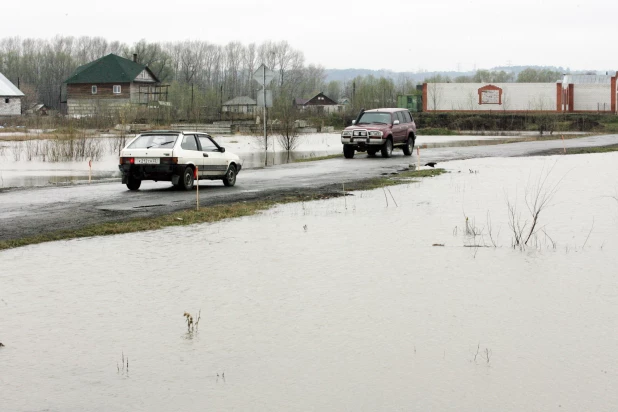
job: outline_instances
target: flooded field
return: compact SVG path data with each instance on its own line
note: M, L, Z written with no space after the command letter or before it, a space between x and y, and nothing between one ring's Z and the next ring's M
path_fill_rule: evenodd
M62 161L54 161L46 140L39 141L35 140L28 141L0 140L0 187L27 187L86 182L90 179L96 181L120 178L118 167L118 137L88 138L84 155L80 160ZM342 153L340 133L323 133L298 136L298 147L292 152L285 152L276 138L269 138L268 165L289 163L296 160ZM215 138L220 144L241 157L244 168L264 167L266 153L259 137L234 135ZM493 144L530 139L530 136L511 137L497 136L419 136L416 143L424 148L439 147L454 147ZM96 154L90 172L88 160L93 157L87 154ZM5 134L0 135L7 139L14 135ZM25 138L22 134L13 138Z
M196 411L209 410L328 411L427 410L452 411L615 411L618 401L618 276L618 204L617 153L573 156L522 158L489 158L443 163L450 173L425 180L324 201L284 205L257 216L231 221L135 234L51 243L0 252L0 343L0 409L10 411ZM532 220L525 202L526 193L530 203L548 196L527 246L514 247L513 226L528 234ZM191 333L187 329L185 311L200 321Z

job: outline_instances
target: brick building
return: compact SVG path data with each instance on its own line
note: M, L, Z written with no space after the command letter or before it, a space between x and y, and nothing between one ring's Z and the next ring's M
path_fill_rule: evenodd
M17 116L21 115L21 100L24 95L20 90L1 73L0 74L0 116Z

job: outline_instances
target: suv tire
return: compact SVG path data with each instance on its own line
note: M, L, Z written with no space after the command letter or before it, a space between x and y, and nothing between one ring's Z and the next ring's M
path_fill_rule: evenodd
M343 146L343 150L344 156L345 158L350 159L354 157L355 150L353 146L351 145L347 145L347 144Z
M367 148L367 152L369 157L374 157L376 154L378 150L377 148Z
M413 151L414 143L414 139L411 137L409 137L406 143L403 147L403 152L405 156L411 156Z
M224 184L224 185L229 187L234 186L234 185L236 181L236 169L234 165L230 165L223 179L222 180Z
M390 158L392 155L393 148L393 144L391 138L388 138L384 143L381 148L381 154L383 158Z
M179 187L182 189L187 190L187 191L192 189L194 185L194 173L193 169L189 166L187 166L184 171L179 182Z

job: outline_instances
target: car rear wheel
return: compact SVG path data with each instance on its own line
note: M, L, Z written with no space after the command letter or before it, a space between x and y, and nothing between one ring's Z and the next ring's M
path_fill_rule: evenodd
M391 139L390 138L385 141L381 148L381 154L383 158L390 158L392 154L393 148L393 144Z
M414 141L412 137L409 137L406 143L403 147L403 152L405 156L411 156L412 154L414 143Z
M350 159L354 157L355 150L353 146L351 145L344 145L343 148L344 157Z
M367 148L367 150L368 156L372 157L375 156L378 150L379 149L373 148Z
M141 185L141 180L133 177L129 177L127 182L126 185L128 189L134 191L138 190Z
M186 190L190 190L193 188L194 184L194 172L192 168L188 166L187 166L184 171L179 185L180 188Z
M234 186L234 185L236 181L236 169L234 165L230 165L223 179L222 178L224 185L229 187Z

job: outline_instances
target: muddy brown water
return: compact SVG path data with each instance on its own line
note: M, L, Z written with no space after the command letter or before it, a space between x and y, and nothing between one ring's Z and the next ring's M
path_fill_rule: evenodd
M617 153L593 155L478 159L444 163L450 173L421 181L329 200L280 206L260 215L231 221L134 234L50 243L0 252L0 340L7 346L0 348L0 409L13 412L50 411L354 410L527 411L614 411L618 402L618 271L618 182L615 176ZM524 250L513 247L505 198L518 205L522 223L526 220L525 195L547 174L547 187L559 186L540 219L541 230ZM197 330L188 334L183 312L202 313Z

